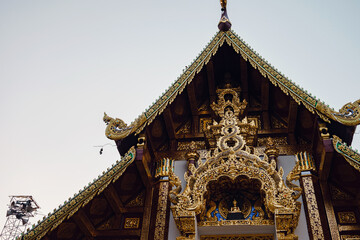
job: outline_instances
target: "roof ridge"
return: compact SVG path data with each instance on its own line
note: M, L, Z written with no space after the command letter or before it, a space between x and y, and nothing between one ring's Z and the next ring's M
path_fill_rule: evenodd
M225 42L230 46L238 53L265 77L269 79L272 84L279 87L285 94L289 95L299 104L303 104L310 112L315 113L326 122L331 123L331 119L344 125L353 126L360 124L360 100L346 104L337 112L320 100L288 78L269 63L254 50L232 30L228 31L218 31L205 47L189 66L185 68L182 74L166 89L162 95L157 98L150 106L131 123L129 128L124 129L118 128L114 125L108 124L106 131L106 136L111 139L116 140L122 139L133 133L138 134L144 129L146 125L150 124L159 113L160 115L167 105L172 103L176 96L182 92L187 85L191 82L195 75L201 71L203 67Z

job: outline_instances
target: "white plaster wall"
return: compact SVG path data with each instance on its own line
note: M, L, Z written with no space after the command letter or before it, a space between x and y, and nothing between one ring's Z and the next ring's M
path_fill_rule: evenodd
M186 185L186 183L184 179L184 174L187 169L187 161L185 160L176 160L174 164L174 171L176 175L180 178L182 187L182 191L183 191ZM173 215L171 211L170 212L169 231L168 235L168 239L171 240L176 239L176 237L180 236L180 233L173 218Z
M297 200L301 202L301 208L298 226L297 227L294 234L298 235L299 239L304 240L310 240L309 236L308 231L306 218L304 210L304 208L302 196ZM284 171L284 175L283 177L285 182L285 179L288 173L292 170L295 165L295 157L296 156L292 155L290 156L279 156L278 159L278 167L282 167ZM294 183L298 185L300 185L298 181Z

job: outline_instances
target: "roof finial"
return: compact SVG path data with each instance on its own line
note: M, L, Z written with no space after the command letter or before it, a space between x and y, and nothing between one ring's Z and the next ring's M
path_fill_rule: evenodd
M220 0L221 8L222 6L221 10L222 12L220 21L218 25L219 30L222 31L228 31L231 27L231 23L228 18L226 8L227 0Z

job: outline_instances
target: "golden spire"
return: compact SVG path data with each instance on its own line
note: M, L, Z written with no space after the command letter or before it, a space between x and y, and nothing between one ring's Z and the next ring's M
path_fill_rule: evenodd
M227 0L220 0L220 2L222 9L226 9Z

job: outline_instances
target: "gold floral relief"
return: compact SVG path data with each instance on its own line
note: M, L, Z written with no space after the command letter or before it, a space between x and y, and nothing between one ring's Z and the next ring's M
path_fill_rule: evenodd
M360 240L360 235L342 235L341 238L341 240Z
M247 103L239 100L238 89L227 88L229 89L218 89L219 101L210 105L221 118L219 123L215 122L209 127L216 130L216 147L208 152L204 161L197 161L197 166L193 165L190 174L185 173L186 187L181 193L181 181L174 173L170 173L169 179L171 186L169 193L171 201L174 205L170 207L176 224L182 236L177 239L194 239L196 226L196 216L206 220L199 223L205 226L209 224L271 224L276 219L277 239L298 239L294 232L297 225L301 206L293 197L295 191L286 186L283 180L284 171L281 167L277 171L275 159L270 160L266 154L261 158L248 147L242 133L246 116L243 116ZM210 183L226 178L229 183L236 181L240 177L246 181L255 181L256 185L255 189L261 194L261 201L252 206L258 208L258 218L226 220L218 221L211 213L215 210L225 213L220 205L221 199L216 200L214 197L208 198ZM246 200L236 196L232 196L240 203L239 210L244 216L248 215ZM237 210L237 205L228 206L233 199L229 199L226 204L229 212ZM265 212L269 219L264 219ZM264 210L259 209L263 204ZM238 187L243 190L243 185Z
M304 176L306 177L302 177L303 188L306 202L309 214L310 225L312 233L313 238L316 239L324 239L324 235L320 218L320 214L318 209L318 205L315 194L314 189L314 188L311 176Z
M349 212L338 212L338 217L340 225L341 224L356 224L357 222L356 217L354 212L353 212L347 211Z
M166 220L167 211L168 199L168 195L169 183L167 182L160 182L159 195L157 208L156 215L155 229L154 240L165 240L166 223L167 219Z
M124 229L138 229L139 227L140 222L140 218L125 218L124 223Z

